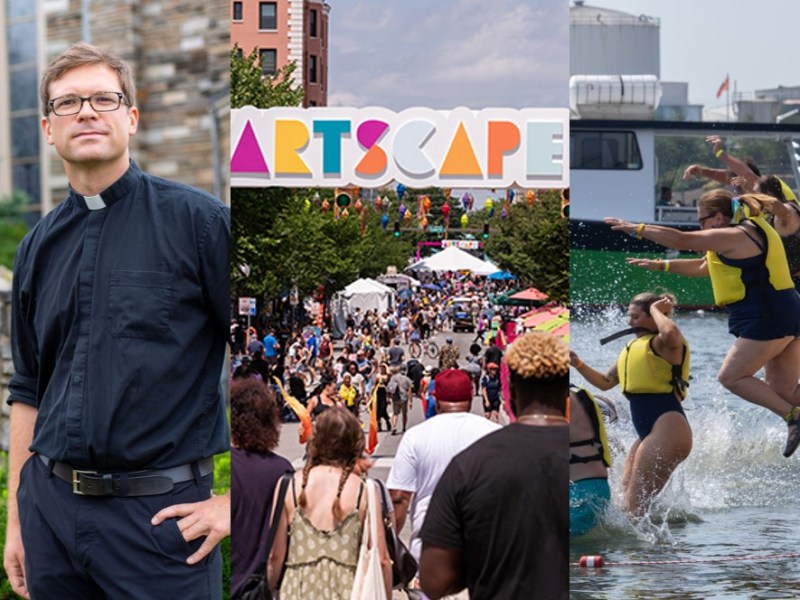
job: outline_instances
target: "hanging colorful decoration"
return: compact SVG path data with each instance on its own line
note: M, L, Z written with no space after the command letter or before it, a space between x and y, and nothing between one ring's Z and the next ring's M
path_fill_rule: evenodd
M536 196L534 190L527 190L526 195L527 205L532 206L536 200Z
M382 202L383 202L380 196L376 196L374 203L376 210L381 210L382 206Z
M406 189L404 184L400 183L399 182L396 186L396 192L399 200L402 202L403 197Z
M386 230L388 226L389 219L388 215L384 214L385 215L382 215L380 220L381 226L384 230Z
M323 211L327 213L330 208L330 204L328 200L329 199L323 199L321 206Z
M400 218L403 218L406 211L406 206L402 202L398 208L398 214Z
M462 228L466 228L469 222L469 219L466 213L461 216L460 222Z

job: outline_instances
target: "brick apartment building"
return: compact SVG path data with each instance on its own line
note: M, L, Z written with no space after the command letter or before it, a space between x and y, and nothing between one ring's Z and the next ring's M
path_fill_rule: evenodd
M139 130L132 140L132 157L148 172L204 189L229 201L229 34L230 30L229 7L223 0L136 0L6 0L0 3L0 197L17 188L28 193L32 200L30 221L46 213L66 195L67 181L59 157L42 139L39 123L41 116L38 95L39 77L49 61L75 41L84 40L115 53L132 64L137 85L137 105L141 111Z
M234 0L231 4L231 46L237 44L247 56L254 50L258 51L264 75L269 76L293 60L297 65L294 75L296 83L304 88L304 107L327 105L328 53L328 21L330 6L322 0L281 0L271 1L249 0Z

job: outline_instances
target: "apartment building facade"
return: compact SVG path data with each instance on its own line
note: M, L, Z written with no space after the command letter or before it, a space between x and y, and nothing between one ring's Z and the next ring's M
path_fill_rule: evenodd
M246 56L255 51L259 53L263 75L272 76L282 67L292 61L298 65L294 73L295 82L304 89L304 107L327 106L328 54L328 24L330 5L320 0L278 0L272 1L250 0L234 0L231 4L231 46L237 44Z

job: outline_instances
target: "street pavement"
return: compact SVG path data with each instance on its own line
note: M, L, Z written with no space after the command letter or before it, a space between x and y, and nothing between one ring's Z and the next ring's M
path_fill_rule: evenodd
M371 457L374 463L369 473L370 477L377 478L386 481L400 442L403 435L392 436L390 432L378 432L378 445ZM280 442L275 452L289 460L297 471L302 469L304 464L305 445L301 445L298 440L298 423L282 423L281 428ZM467 363L465 358L469 353L469 347L475 337L474 333L461 332L455 333L446 332L434 334L433 338L440 348L444 345L447 337L451 337L460 350L459 364L464 367ZM416 395L408 413L408 424L410 428L424 420L422 405ZM471 412L483 416L483 407L480 398L476 396L473 400ZM424 365L437 366L439 361L422 355L418 360ZM408 520L400 536L407 542L410 534L410 525ZM360 417L366 431L369 417L362 407ZM404 360L410 359L408 345L402 345L405 352ZM341 348L336 348L336 355ZM401 426L400 420L397 426ZM391 415L391 405L389 409Z

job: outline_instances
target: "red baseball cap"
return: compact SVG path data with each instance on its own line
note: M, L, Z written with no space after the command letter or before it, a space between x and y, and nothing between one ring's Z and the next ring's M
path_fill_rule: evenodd
M434 380L434 393L437 400L441 402L471 402L474 391L473 385L469 377L465 372L458 369L446 369L438 374Z

